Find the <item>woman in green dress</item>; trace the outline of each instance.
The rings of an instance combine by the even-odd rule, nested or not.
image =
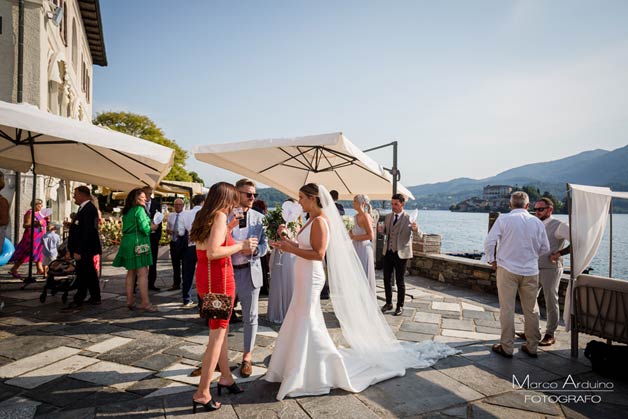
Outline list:
[[[145,209],[146,196],[140,187],[129,192],[125,201],[125,205],[122,211],[122,238],[119,250],[113,262],[113,266],[127,268],[126,281],[127,308],[133,311],[135,307],[134,289],[136,275],[138,281],[141,300],[141,309],[148,312],[156,312],[157,308],[150,303],[148,291],[148,268],[152,263],[149,234],[151,230],[156,229],[156,225],[152,223]]]

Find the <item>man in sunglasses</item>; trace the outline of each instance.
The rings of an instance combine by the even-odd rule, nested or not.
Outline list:
[[[263,284],[263,272],[260,258],[266,254],[268,249],[268,242],[263,227],[263,215],[252,209],[253,205],[257,196],[255,183],[248,179],[241,179],[235,184],[240,196],[240,207],[229,217],[229,221],[237,215],[242,216],[238,225],[232,231],[232,236],[236,242],[255,236],[258,240],[258,245],[252,254],[249,250],[232,255],[232,263],[234,270],[236,289],[236,296],[241,303],[244,326],[244,339],[243,358],[240,370],[240,376],[244,378],[249,377],[252,372],[251,358],[258,326],[258,303],[260,288]]]
[[[569,228],[568,224],[552,217],[554,206],[552,199],[545,197],[535,203],[534,210],[536,217],[543,222],[549,242],[550,247],[550,251],[544,254],[540,255],[538,263],[539,265],[539,283],[540,287],[538,293],[540,293],[542,287],[546,308],[547,323],[545,335],[538,346],[549,346],[555,343],[554,335],[558,326],[559,318],[559,298],[558,300],[560,282],[563,272],[563,260],[562,256],[570,252],[570,246],[565,247],[564,244],[569,238]],[[525,340],[525,333],[517,333],[517,335]]]

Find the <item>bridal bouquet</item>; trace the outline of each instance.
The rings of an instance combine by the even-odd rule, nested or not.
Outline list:
[[[298,220],[290,222],[285,222],[282,213],[282,209],[278,204],[275,209],[267,211],[268,212],[263,220],[263,224],[266,230],[266,235],[270,241],[279,241],[282,239],[278,236],[277,231],[280,225],[285,224],[289,231],[291,232],[292,236],[296,235],[301,225],[302,224]]]

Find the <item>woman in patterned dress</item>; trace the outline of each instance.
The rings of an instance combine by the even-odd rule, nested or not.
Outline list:
[[[40,214],[43,204],[42,199],[37,199],[31,204],[35,211],[35,216],[33,226],[33,260],[36,264],[38,274],[43,275],[44,271],[42,262],[43,258],[43,246],[42,237],[46,231],[47,219]],[[8,263],[15,263],[9,272],[14,278],[22,278],[17,271],[22,264],[29,261],[31,248],[31,224],[32,218],[31,214],[32,208],[25,213],[23,223],[24,233],[14,253]]]

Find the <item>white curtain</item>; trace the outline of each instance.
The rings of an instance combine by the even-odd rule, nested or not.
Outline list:
[[[573,259],[571,261],[572,276],[574,280],[569,282],[565,300],[565,306],[563,314],[566,330],[569,331],[571,326],[570,322],[572,311],[572,304],[571,300],[573,283],[591,262],[599,247],[603,236],[608,218],[609,210],[612,197],[623,198],[628,198],[628,193],[612,192],[610,188],[578,185],[570,185],[571,201],[570,228]]]

